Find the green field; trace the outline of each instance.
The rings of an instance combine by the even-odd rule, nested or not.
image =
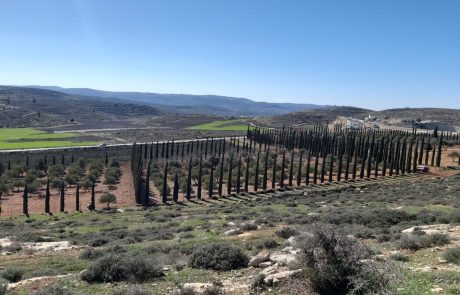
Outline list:
[[[232,120],[227,120],[215,121],[210,123],[202,124],[190,127],[187,129],[198,130],[207,130],[228,131],[246,131],[247,129],[247,123],[246,123],[241,119],[234,119]]]
[[[64,147],[79,146],[94,145],[98,142],[92,141],[75,141],[73,140],[81,135],[77,133],[67,133],[55,134],[31,128],[2,128],[0,131],[0,149],[4,150],[7,149],[18,149],[41,148]]]

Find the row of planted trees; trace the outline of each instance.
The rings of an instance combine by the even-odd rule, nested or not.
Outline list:
[[[23,162],[16,162],[12,164],[9,160],[6,166],[0,162],[0,212],[8,209],[6,205],[10,199],[22,191],[22,214],[29,215],[29,201],[30,197],[35,197],[35,199],[43,199],[43,212],[48,214],[52,213],[51,202],[52,197],[59,196],[59,208],[55,210],[63,213],[69,209],[66,205],[70,196],[69,191],[75,190],[72,210],[78,211],[82,211],[80,196],[81,191],[86,192],[91,189],[91,195],[86,209],[95,210],[96,206],[95,195],[95,188],[102,175],[106,178],[102,181],[110,188],[117,184],[121,176],[121,171],[119,162],[106,156],[105,163],[100,160],[79,158],[76,161],[72,156],[70,162],[66,163],[63,155],[58,162],[56,157],[46,157],[38,158],[33,164],[27,156]],[[113,197],[109,198],[104,195],[105,203],[109,202],[114,202]]]
[[[443,145],[447,140],[456,141],[456,135],[432,132],[427,133],[396,131],[352,130],[340,128],[330,130],[320,125],[308,130],[248,128],[247,136],[242,138],[214,139],[186,142],[178,142],[134,144],[132,152],[132,170],[137,202],[146,205],[156,202],[162,202],[209,198],[226,195],[260,191],[288,186],[297,186],[403,174],[416,172],[421,164],[436,166],[441,164]]]

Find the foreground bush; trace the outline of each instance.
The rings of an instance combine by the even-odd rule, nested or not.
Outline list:
[[[0,278],[0,295],[5,295],[7,291],[7,287],[8,285],[7,281],[4,281],[6,280]]]
[[[448,249],[444,255],[444,257],[449,263],[460,264],[460,247],[455,247],[457,248]]]
[[[224,271],[242,268],[247,266],[249,259],[240,249],[230,245],[220,244],[210,244],[208,245],[204,245],[194,250],[190,257],[189,262],[190,266],[194,268],[207,269],[220,270],[224,270]]]
[[[147,281],[153,278],[158,277],[163,275],[162,268],[154,259],[138,254],[129,254],[111,253],[106,255],[105,255],[94,262],[82,275],[82,279],[88,282],[117,282],[121,281],[142,282]]]
[[[381,262],[373,260],[370,251],[360,242],[354,238],[342,235],[335,231],[333,227],[322,225],[314,225],[310,230],[311,236],[299,239],[298,245],[301,250],[300,261],[307,274],[312,286],[317,293],[322,294],[394,294],[390,288],[390,283],[395,275],[395,269],[389,271],[387,266]]]
[[[12,268],[8,268],[3,271],[1,275],[3,279],[13,283],[18,282],[22,279],[23,273],[24,272],[20,269]]]

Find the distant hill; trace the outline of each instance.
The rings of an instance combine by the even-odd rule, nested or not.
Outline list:
[[[340,116],[343,117],[348,117],[365,118],[373,110],[344,106],[337,106],[335,107],[328,107],[317,109],[312,109],[304,111],[285,114],[277,116],[263,117],[254,119],[253,123],[257,125],[272,127],[293,126],[298,126],[322,124],[330,123]]]
[[[112,122],[116,121],[120,124],[122,120],[127,122],[133,119],[151,118],[163,114],[158,109],[150,106],[133,103],[119,99],[105,99],[89,97],[78,95],[72,95],[50,90],[22,87],[0,86],[0,127],[20,127],[24,126],[31,127],[38,126],[42,127],[63,124],[98,124],[102,122]]]
[[[105,91],[86,88],[64,88],[53,86],[31,86],[31,87],[50,90],[57,91],[69,94],[108,98],[117,98],[150,105],[166,112],[189,114],[206,114],[229,117],[230,116],[265,116],[278,115],[300,110],[315,109],[323,107],[319,105],[311,104],[279,103],[256,102],[249,99],[242,98],[212,95],[165,94],[138,92],[119,92]]]
[[[345,106],[336,106],[290,113],[281,115],[256,118],[251,122],[257,125],[272,127],[291,126],[301,126],[310,125],[331,123],[339,117],[353,117],[359,119],[364,119],[369,116],[376,118],[383,124],[409,128],[413,127],[431,129],[437,126],[440,130],[451,131],[455,131],[455,126],[460,126],[460,110],[456,109],[430,108],[409,108],[391,109],[379,111]]]

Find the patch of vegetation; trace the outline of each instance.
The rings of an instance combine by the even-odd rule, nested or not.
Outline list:
[[[15,268],[6,268],[1,274],[2,278],[12,283],[18,282],[21,280],[24,273],[25,272],[21,269]]]
[[[146,257],[138,253],[125,254],[111,253],[98,259],[92,264],[89,267],[82,275],[82,279],[90,283],[113,282],[127,281],[136,282],[144,282],[163,275],[162,267],[157,261],[150,257]]]
[[[413,251],[419,250],[425,248],[436,246],[442,246],[451,242],[447,234],[435,233],[433,234],[422,235],[412,234],[403,234],[396,242],[397,246],[402,249],[415,250]]]
[[[189,265],[194,268],[221,270],[225,271],[237,269],[242,268],[247,266],[249,261],[248,257],[244,254],[242,250],[233,246],[225,244],[207,244],[209,245],[204,245],[194,250],[189,260]]]
[[[246,131],[248,127],[246,123],[245,123],[240,119],[235,119],[233,120],[226,120],[216,121],[209,123],[197,125],[188,128],[186,129],[199,130],[208,130],[229,131]]]
[[[46,132],[31,128],[0,128],[0,149],[15,149],[38,148],[64,147],[77,146],[88,146],[97,144],[97,142],[82,141],[81,142],[71,140],[81,135],[77,133],[60,133],[58,134]]]
[[[460,265],[460,247],[455,247],[457,248],[452,248],[447,250],[444,255],[444,258],[450,263],[452,263]]]
[[[395,272],[390,270],[381,262],[374,260],[368,249],[356,239],[342,235],[329,226],[322,226],[316,225],[310,228],[311,236],[300,239],[299,246],[302,252],[301,259],[301,263],[305,269],[311,282],[313,288],[320,294],[389,294],[391,283],[394,278]]]

